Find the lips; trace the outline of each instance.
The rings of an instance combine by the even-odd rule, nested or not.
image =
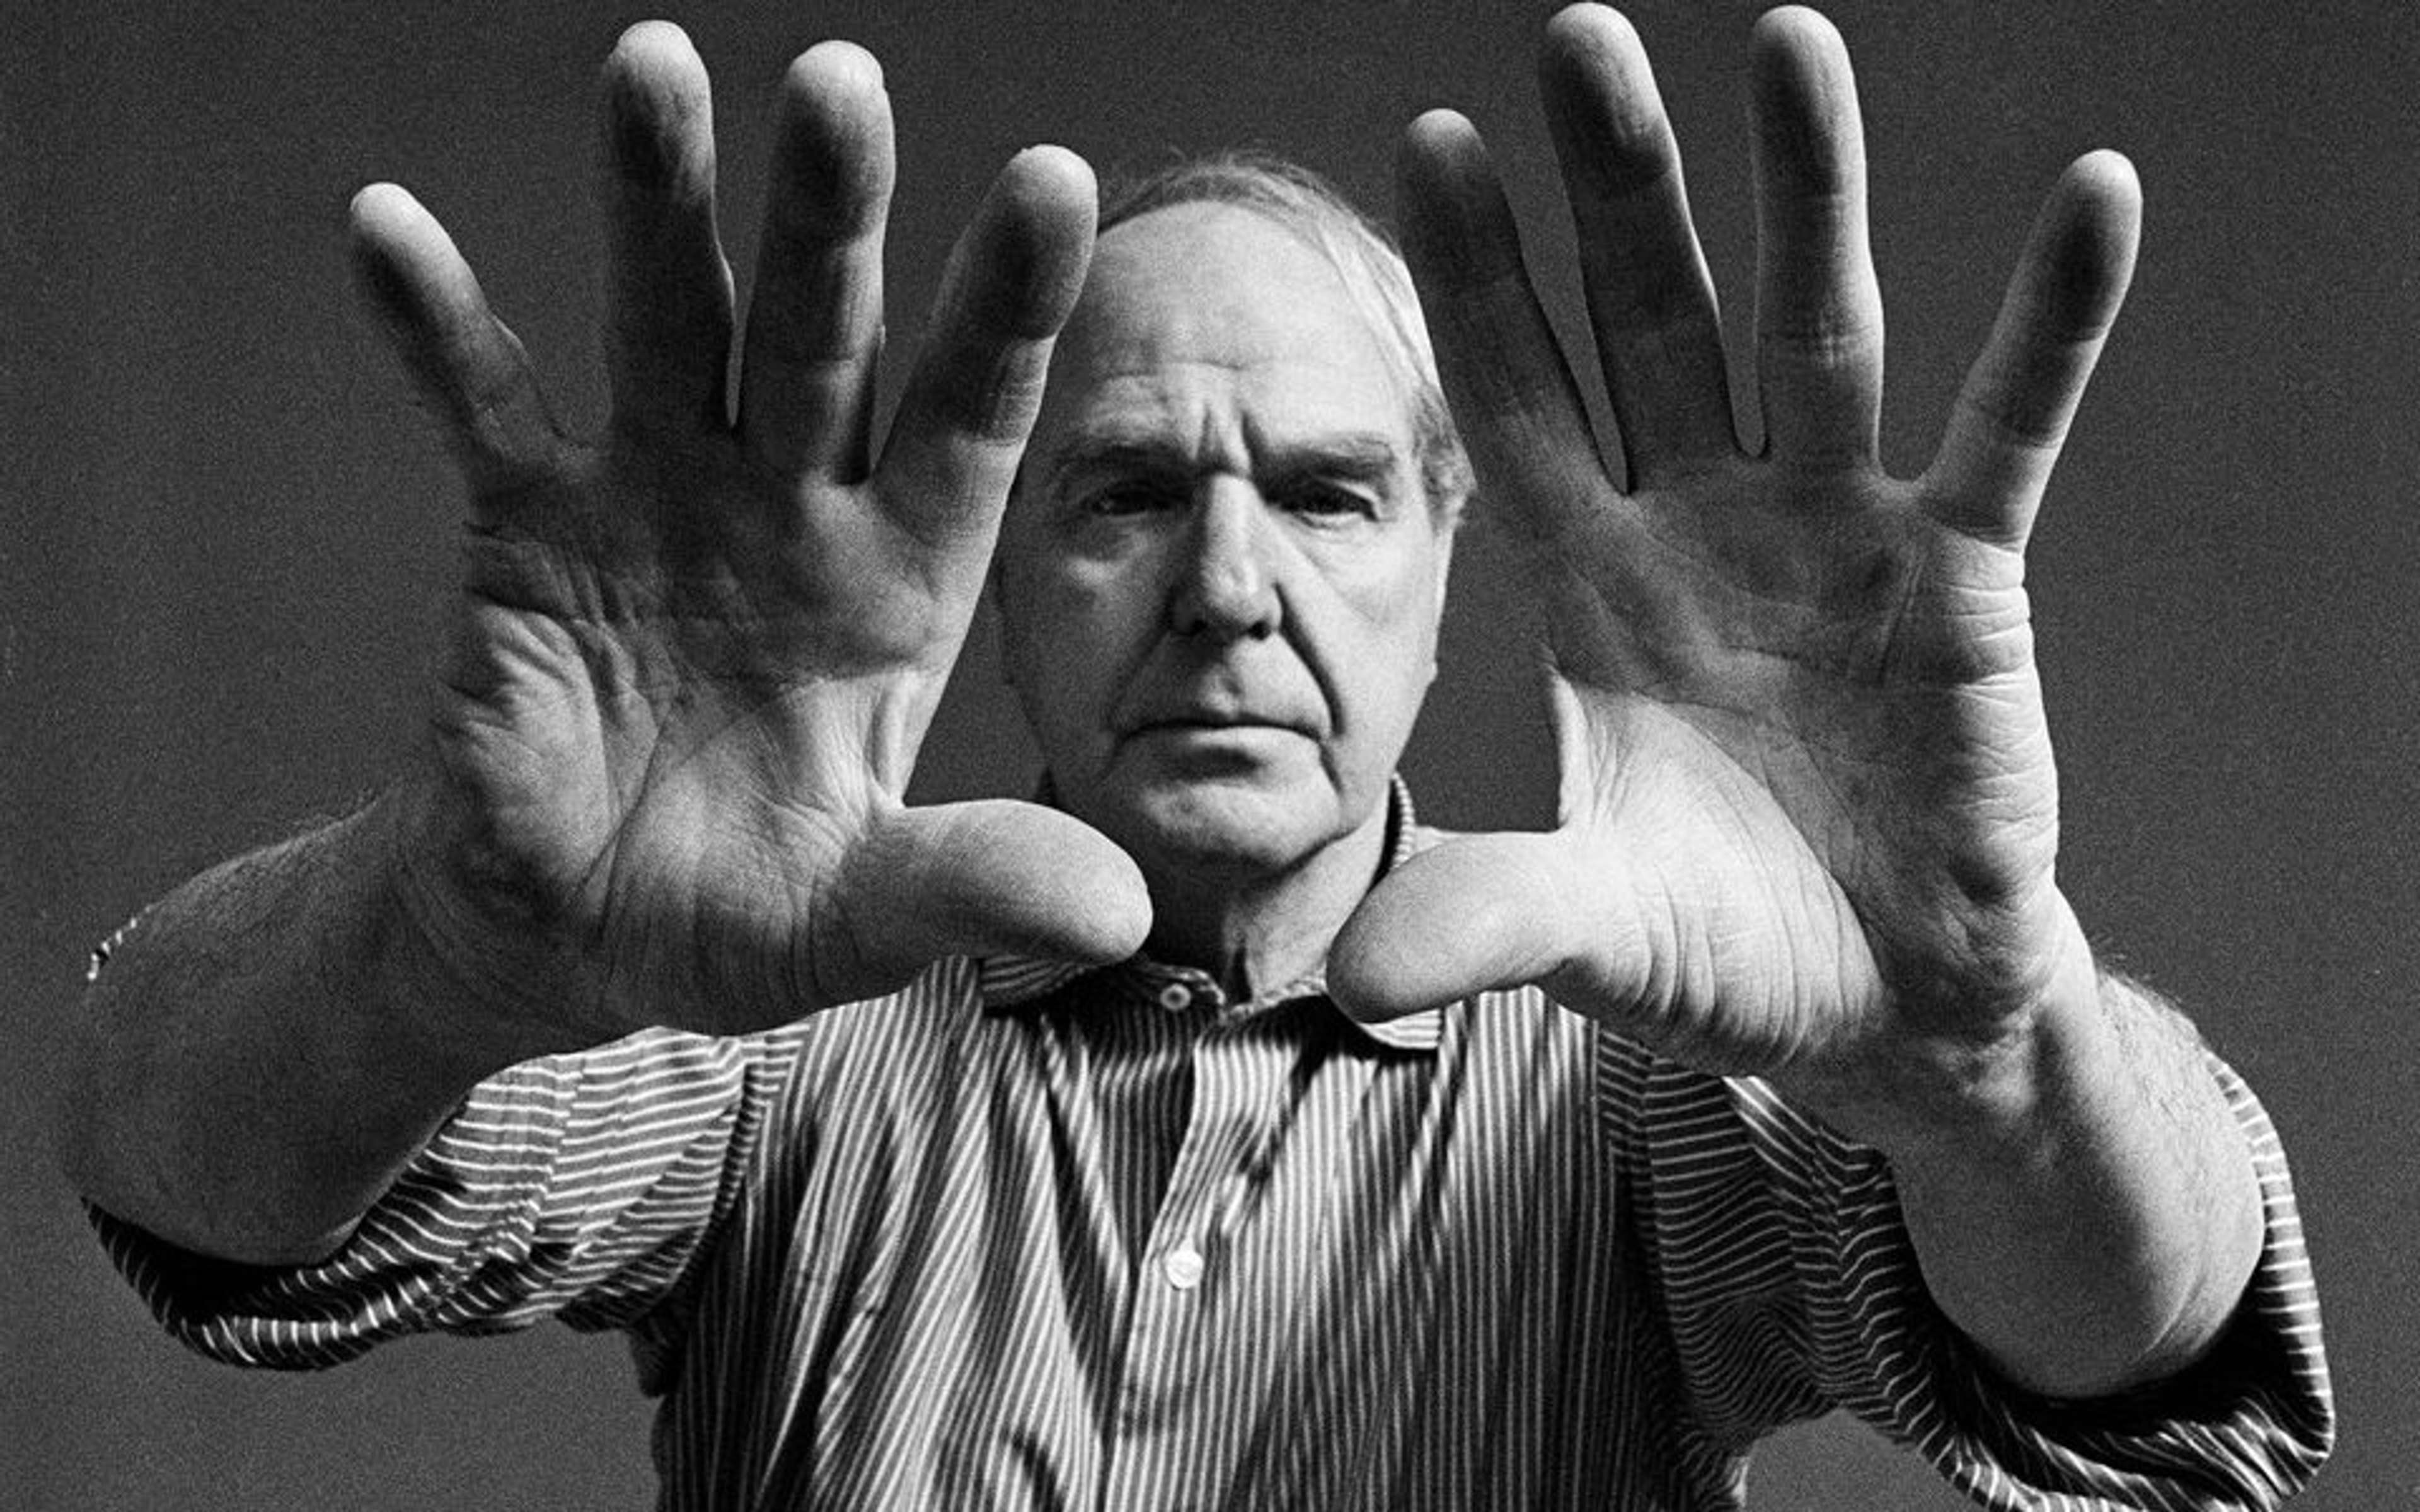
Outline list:
[[[1301,720],[1244,710],[1210,709],[1180,709],[1152,712],[1128,723],[1121,733],[1129,735],[1164,732],[1273,730],[1311,736],[1316,732]]]
[[[1190,731],[1279,731],[1317,740],[1322,726],[1320,722],[1282,709],[1264,709],[1222,699],[1195,699],[1191,702],[1166,702],[1162,704],[1145,704],[1117,728],[1120,735],[1146,735],[1161,730],[1161,733],[1187,733]]]
[[[1156,732],[1276,731],[1319,741],[1326,735],[1330,726],[1323,702],[1306,687],[1293,686],[1307,681],[1289,669],[1261,668],[1280,675],[1247,676],[1241,669],[1222,664],[1209,669],[1185,669],[1186,675],[1138,678],[1112,712],[1112,730],[1121,738]]]

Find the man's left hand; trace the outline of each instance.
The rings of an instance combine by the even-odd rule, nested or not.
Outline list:
[[[1473,129],[1444,111],[1415,123],[1404,157],[1406,240],[1454,411],[1475,457],[1482,501],[1524,545],[1543,605],[1562,773],[1557,829],[1450,841],[1387,878],[1339,937],[1330,978],[1356,1010],[1382,1015],[1526,980],[1702,1070],[1776,1075],[1853,1126],[1867,1098],[1987,1061],[2054,1002],[2088,1002],[2096,985],[2089,949],[2055,880],[2056,783],[2032,652],[2022,554],[2050,468],[2129,278],[2140,213],[2133,174],[2114,153],[2083,158],[2056,184],[1931,465],[1913,480],[1885,475],[1876,455],[1884,356],[1881,306],[1867,242],[1859,118],[1845,48],[1828,23],[1804,9],[1770,13],[1756,27],[1753,66],[1760,238],[1756,370],[1765,442],[1752,454],[1737,441],[1715,302],[1690,219],[1674,143],[1637,36],[1614,11],[1576,5],[1551,23],[1543,62],[1545,100],[1578,232],[1591,325],[1628,474],[1623,487],[1602,461],[1578,389],[1534,297],[1504,197]]]

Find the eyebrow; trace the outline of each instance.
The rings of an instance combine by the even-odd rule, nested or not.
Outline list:
[[[1254,468],[1255,476],[1270,482],[1308,478],[1328,478],[1372,485],[1388,482],[1399,471],[1403,459],[1399,445],[1381,432],[1345,432],[1295,438],[1263,449]],[[1039,475],[1046,487],[1055,491],[1071,473],[1094,471],[1161,477],[1189,477],[1202,471],[1191,448],[1158,434],[1108,429],[1077,434],[1043,458]]]

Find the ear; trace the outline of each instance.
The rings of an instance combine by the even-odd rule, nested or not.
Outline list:
[[[1454,547],[1462,512],[1457,508],[1450,511],[1432,515],[1432,527],[1435,537],[1435,552],[1433,584],[1433,612],[1439,632],[1435,639],[1441,640],[1441,626],[1448,598],[1448,588]]]
[[[1435,566],[1434,594],[1436,610],[1441,621],[1447,598],[1447,591],[1454,546],[1457,538],[1460,514],[1457,510],[1436,524],[1436,551]]]
[[[1457,522],[1453,517],[1432,514],[1430,517],[1432,533],[1431,609],[1427,628],[1429,639],[1428,656],[1422,682],[1423,687],[1433,687],[1440,671],[1439,653],[1443,639],[1443,622]]]

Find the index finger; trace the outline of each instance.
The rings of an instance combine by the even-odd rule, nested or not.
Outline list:
[[[1081,288],[1094,240],[1097,191],[1090,166],[1064,148],[1037,147],[1016,155],[996,179],[952,254],[926,341],[902,397],[875,473],[878,506],[888,517],[928,546],[940,547],[978,531],[988,544],[1038,410],[1049,354]]]
[[[1967,377],[1935,461],[1923,479],[1934,516],[2010,547],[2023,547],[2068,427],[2130,283],[2140,229],[2140,190],[2130,162],[2115,152],[2098,152],[2069,167],[2045,203],[1986,347]]]
[[[1441,376],[1454,416],[1488,497],[1509,518],[1536,537],[1551,539],[1575,527],[1608,488],[1584,402],[1526,270],[1512,210],[1478,134],[1461,116],[1440,109],[1419,117],[1405,133],[1398,165],[1404,252],[1430,328]]]

